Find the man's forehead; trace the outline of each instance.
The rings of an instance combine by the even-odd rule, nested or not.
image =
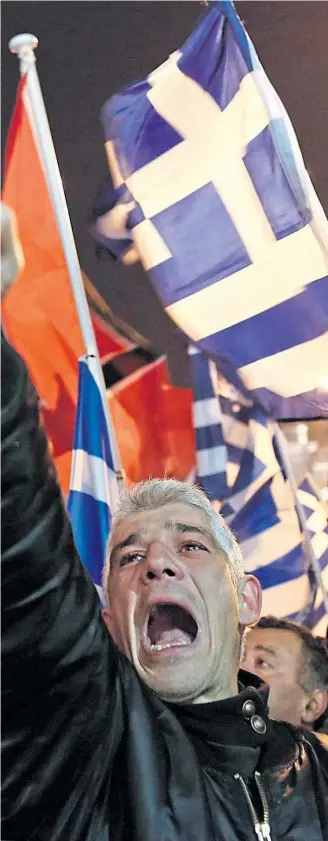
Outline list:
[[[298,636],[294,632],[287,629],[269,628],[253,628],[248,635],[249,642],[253,648],[265,648],[277,654],[285,652],[292,655],[293,657],[301,650],[301,641]]]
[[[157,509],[137,512],[126,517],[123,522],[120,522],[112,536],[112,542],[116,544],[124,540],[132,533],[139,534],[143,536],[162,530],[169,530],[179,532],[185,531],[189,528],[206,536],[214,542],[214,538],[206,518],[202,511],[193,506],[183,503],[172,503]]]

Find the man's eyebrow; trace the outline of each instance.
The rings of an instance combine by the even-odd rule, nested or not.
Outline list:
[[[210,531],[205,528],[179,522],[171,522],[169,521],[165,523],[165,528],[170,530],[175,531],[181,534],[189,533],[191,532],[196,533],[211,540],[212,544],[214,542],[214,538]]]
[[[269,647],[264,645],[258,644],[254,646],[254,650],[256,651],[260,651],[271,654],[271,655],[276,656],[277,652]]]
[[[141,532],[137,532],[135,533],[131,533],[126,539],[119,543],[115,545],[112,549],[110,557],[110,561],[112,561],[116,553],[120,550],[130,545],[136,544],[140,542],[141,538]]]

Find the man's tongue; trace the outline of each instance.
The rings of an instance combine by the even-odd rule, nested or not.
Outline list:
[[[188,623],[187,619],[188,615],[184,610],[174,606],[165,606],[159,605],[152,613],[149,621],[148,630],[149,637],[152,647],[180,645],[189,645],[193,638],[192,634],[186,626]]]
[[[190,643],[191,639],[190,635],[181,629],[177,628],[173,628],[171,629],[162,631],[156,639],[156,644],[177,644],[186,645]]]

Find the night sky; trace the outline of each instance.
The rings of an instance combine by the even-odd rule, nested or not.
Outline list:
[[[37,51],[38,69],[82,266],[114,311],[146,335],[158,350],[169,350],[175,381],[186,382],[186,364],[176,329],[163,312],[141,268],[125,269],[107,260],[97,261],[93,242],[86,231],[86,219],[94,198],[107,173],[99,113],[104,101],[120,87],[144,76],[158,65],[183,42],[195,23],[201,11],[199,2],[110,2],[104,0],[79,2],[26,2],[5,0],[2,4],[2,132],[5,139],[18,81],[18,60],[7,51],[9,37],[27,30],[38,36],[40,45]],[[324,207],[328,213],[328,52],[327,48],[328,2],[237,2],[236,6],[254,42],[263,65],[286,107],[295,127],[309,171]]]

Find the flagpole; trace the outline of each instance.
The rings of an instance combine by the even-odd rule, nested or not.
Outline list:
[[[311,537],[308,530],[306,517],[303,506],[299,500],[297,486],[288,452],[285,438],[277,422],[274,423],[275,433],[275,437],[279,452],[282,464],[291,487],[294,499],[295,506],[308,550],[308,555],[315,577],[318,588],[322,591],[324,605],[326,614],[328,615],[328,593],[326,592],[321,571],[320,565],[314,553],[311,541]]]
[[[20,63],[20,73],[26,80],[31,116],[33,121],[32,126],[35,132],[39,151],[64,252],[85,348],[86,357],[92,360],[92,367],[96,368],[98,384],[100,389],[109,435],[114,467],[119,485],[122,486],[123,478],[118,448],[106,396],[106,389],[88,304],[66,200],[53,142],[37,71],[34,51],[38,45],[37,37],[29,33],[23,33],[12,38],[9,42],[9,48],[12,53],[17,55]]]

